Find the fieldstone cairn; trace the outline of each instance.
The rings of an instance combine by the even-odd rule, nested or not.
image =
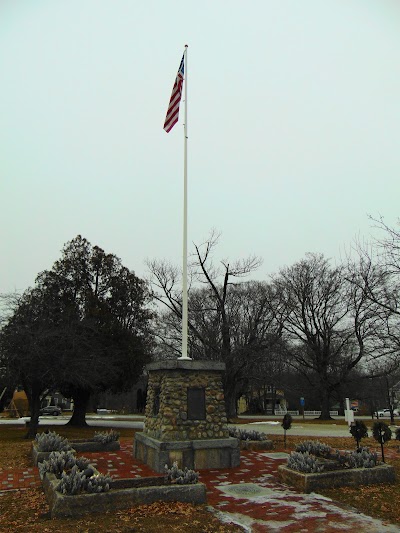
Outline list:
[[[166,464],[170,465],[176,460],[181,467],[197,469],[234,467],[240,465],[239,441],[229,436],[222,383],[222,375],[225,369],[224,363],[206,361],[178,360],[153,363],[146,366],[149,376],[144,428],[143,432],[136,434],[134,444],[134,456],[158,472],[163,472]]]

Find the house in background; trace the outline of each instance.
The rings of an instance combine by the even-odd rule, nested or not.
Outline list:
[[[73,411],[73,402],[71,398],[66,398],[59,392],[55,391],[48,394],[46,396],[41,403],[41,407],[54,406],[58,406],[64,411]]]
[[[101,409],[105,409],[113,411],[117,411],[123,414],[139,414],[144,413],[146,404],[147,390],[147,375],[143,375],[139,379],[132,387],[129,391],[115,394],[107,392],[98,394],[93,398],[93,410]]]
[[[248,413],[255,414],[285,414],[288,408],[288,404],[285,398],[284,391],[280,389],[276,389],[274,386],[266,385],[256,389],[252,389],[245,395],[240,398],[238,402],[238,414]]]

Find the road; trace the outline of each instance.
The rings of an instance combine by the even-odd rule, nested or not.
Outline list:
[[[337,417],[332,421],[321,424],[314,424],[308,423],[300,417],[294,417],[291,429],[288,431],[288,435],[325,437],[329,436],[334,437],[349,437],[349,431],[348,426],[338,423],[344,417]],[[98,427],[123,428],[143,429],[143,416],[139,415],[113,415],[109,414],[101,415],[94,415],[88,414],[86,420],[89,426]],[[276,417],[276,420],[272,420],[269,416],[267,420],[253,422],[254,419],[249,418],[247,423],[238,425],[230,424],[231,427],[237,427],[243,429],[253,430],[273,435],[280,435],[284,432],[281,426],[281,417]],[[58,426],[66,424],[71,416],[64,414],[60,416],[44,416],[40,417],[39,425],[51,425]],[[17,425],[24,425],[29,418],[24,416],[23,418],[13,419],[0,418],[0,424]],[[370,417],[356,417],[360,419],[370,420]],[[391,423],[389,419],[383,419],[387,424]],[[391,426],[393,430],[399,426]]]

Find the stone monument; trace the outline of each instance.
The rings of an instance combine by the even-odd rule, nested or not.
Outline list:
[[[239,466],[240,460],[239,439],[229,437],[222,382],[222,375],[225,369],[225,364],[220,362],[178,359],[152,363],[146,366],[149,375],[144,427],[143,432],[136,433],[134,443],[134,457],[146,464],[157,472],[164,472],[165,466],[177,461],[180,468],[198,469],[227,468]]]

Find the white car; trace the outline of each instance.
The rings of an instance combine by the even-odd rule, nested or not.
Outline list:
[[[383,417],[390,417],[390,410],[388,409],[381,409],[374,413],[374,416]],[[399,416],[399,411],[396,409],[393,410],[393,415],[395,416]]]

